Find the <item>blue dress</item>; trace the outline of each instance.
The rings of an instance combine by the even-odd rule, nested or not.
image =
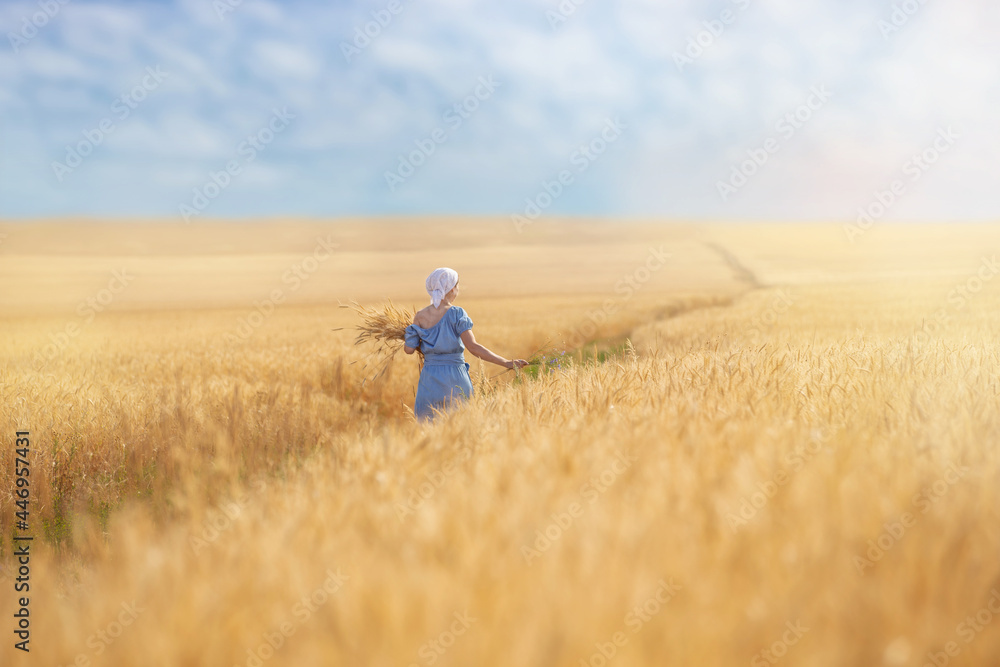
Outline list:
[[[432,409],[441,409],[454,400],[464,400],[474,395],[469,371],[469,364],[464,361],[464,346],[460,335],[473,327],[473,323],[461,307],[452,306],[445,313],[441,320],[432,327],[426,329],[415,324],[409,325],[405,331],[405,343],[408,347],[420,349],[424,355],[424,363],[421,372],[415,402],[414,412],[418,419],[430,419],[433,415]]]

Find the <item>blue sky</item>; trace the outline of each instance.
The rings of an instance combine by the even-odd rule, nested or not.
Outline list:
[[[517,214],[585,215],[681,218],[854,220],[862,207],[888,219],[997,219],[1000,208],[1000,122],[1000,7],[989,1],[744,0],[656,2],[652,0],[412,0],[360,2],[197,0],[145,2],[17,0],[0,3],[0,216],[12,218],[64,215],[157,217],[340,216],[391,214]]]

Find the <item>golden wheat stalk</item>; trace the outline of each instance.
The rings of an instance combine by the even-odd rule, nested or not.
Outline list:
[[[395,356],[402,349],[405,339],[405,329],[413,322],[414,311],[398,307],[389,300],[381,306],[365,306],[353,301],[348,304],[339,304],[343,308],[349,308],[360,316],[362,322],[354,328],[358,331],[354,344],[359,345],[370,343],[374,345],[371,363],[374,368],[374,374],[365,378],[364,382],[377,380],[384,375]],[[417,348],[422,363],[424,354]],[[366,363],[364,368],[368,368],[370,363]]]

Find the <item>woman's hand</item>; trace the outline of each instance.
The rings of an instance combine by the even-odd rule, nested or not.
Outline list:
[[[509,360],[505,363],[505,367],[509,369],[522,368],[530,363],[523,359],[516,359],[514,360]]]

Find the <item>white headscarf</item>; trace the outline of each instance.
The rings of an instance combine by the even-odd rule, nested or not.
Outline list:
[[[426,281],[426,289],[431,298],[433,305],[438,307],[447,293],[451,291],[458,283],[459,278],[457,272],[449,268],[438,268],[430,274]]]

